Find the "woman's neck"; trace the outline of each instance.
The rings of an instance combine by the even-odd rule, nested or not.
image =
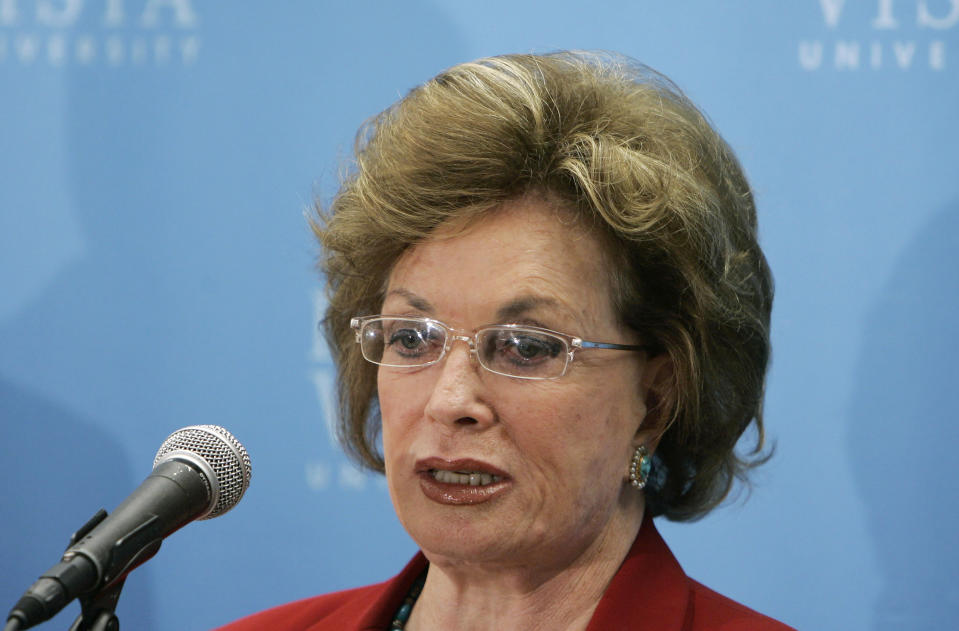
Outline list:
[[[611,524],[573,559],[553,566],[552,559],[542,559],[543,563],[473,563],[461,560],[432,559],[425,585],[406,626],[407,631],[425,631],[455,629],[461,631],[561,629],[565,631],[582,631],[586,628],[607,587],[628,553],[642,523],[643,509],[641,505],[638,510]]]

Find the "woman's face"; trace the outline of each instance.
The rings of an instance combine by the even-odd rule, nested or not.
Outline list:
[[[506,565],[553,564],[564,567],[610,537],[633,537],[642,508],[641,495],[624,482],[634,447],[650,437],[639,429],[644,417],[644,353],[606,350],[580,350],[565,376],[555,380],[528,381],[490,373],[475,363],[465,342],[456,341],[442,362],[425,368],[406,370],[379,367],[378,380],[387,481],[400,521],[433,562]],[[616,324],[600,242],[540,198],[529,197],[512,201],[458,236],[442,233],[404,253],[392,272],[382,310],[384,314],[427,316],[466,332],[488,324],[519,323],[536,325],[594,341],[630,344],[640,342]],[[492,484],[471,487],[442,471],[482,474],[473,479]]]

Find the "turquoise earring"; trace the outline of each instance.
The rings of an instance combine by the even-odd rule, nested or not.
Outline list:
[[[638,490],[642,490],[646,485],[649,476],[651,465],[651,459],[646,445],[640,445],[635,450],[630,464],[629,475],[629,479],[632,486]]]

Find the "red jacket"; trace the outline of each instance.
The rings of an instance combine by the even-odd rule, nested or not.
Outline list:
[[[587,631],[789,631],[791,628],[735,602],[688,578],[650,520],[646,519],[624,562],[611,582],[592,617]],[[261,612],[222,627],[216,631],[385,631],[416,577],[427,567],[427,559],[419,552],[396,577],[383,583],[305,599]]]

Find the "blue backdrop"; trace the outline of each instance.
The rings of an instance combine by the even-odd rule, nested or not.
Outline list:
[[[158,557],[130,576],[119,611],[126,629],[201,630],[282,601],[388,578],[415,549],[394,519],[383,481],[352,469],[330,438],[332,366],[314,327],[323,305],[304,213],[315,196],[329,200],[359,123],[441,69],[483,55],[565,48],[603,48],[624,52],[670,75],[703,107],[739,154],[757,192],[763,241],[777,280],[767,418],[777,455],[758,475],[753,490],[695,525],[663,525],[664,534],[688,572],[718,590],[802,629],[944,629],[959,615],[956,411],[959,302],[959,0],[856,0],[631,2],[495,1],[208,2],[201,0],[0,0],[0,534],[0,606],[10,607],[39,573],[55,562],[70,533],[101,506],[110,510],[148,474],[156,447],[178,426],[213,422],[229,427],[251,452],[255,471],[249,494],[233,512],[171,536]],[[66,628],[75,608],[45,627]]]

